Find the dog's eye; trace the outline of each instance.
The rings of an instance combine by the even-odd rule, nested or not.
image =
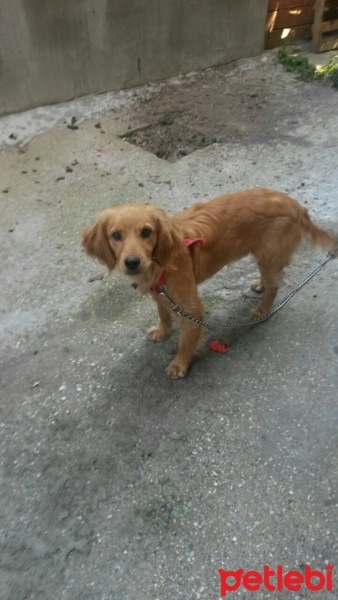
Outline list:
[[[151,235],[152,231],[150,228],[144,227],[141,231],[141,237],[143,238],[147,238]]]
[[[116,241],[120,241],[122,240],[122,236],[120,232],[118,231],[116,231],[112,233],[111,237]]]

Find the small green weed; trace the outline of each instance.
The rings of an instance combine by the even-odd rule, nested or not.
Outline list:
[[[337,57],[332,58],[327,65],[322,67],[318,67],[316,73],[318,78],[322,79],[325,83],[332,86],[338,88],[338,55]]]
[[[318,80],[330,86],[338,88],[338,56],[331,59],[327,65],[322,67],[316,67],[310,63],[310,61],[305,57],[300,55],[290,54],[286,48],[283,47],[278,50],[278,59],[287,71],[294,72],[299,75],[300,78],[307,81]]]
[[[197,133],[198,139],[198,143],[201,147],[205,147],[211,144],[212,143],[208,138],[203,132],[199,132]]]
[[[289,54],[286,48],[283,47],[278,50],[278,56],[279,60],[286,70],[290,72],[294,72],[299,75],[301,79],[309,81],[314,79],[316,72],[316,68],[311,64],[307,58],[300,55],[295,55]]]
[[[158,121],[159,124],[163,126],[168,126],[173,124],[176,118],[182,111],[183,110],[172,109],[174,110],[166,110],[160,117]]]

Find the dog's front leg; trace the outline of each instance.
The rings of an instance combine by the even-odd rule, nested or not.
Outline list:
[[[180,334],[178,351],[175,357],[169,365],[167,369],[167,374],[171,377],[175,379],[184,377],[187,373],[193,356],[197,348],[202,337],[202,330],[201,326],[192,323],[182,318],[181,317]],[[194,316],[199,319],[203,319],[204,312],[202,303],[198,301],[198,308],[194,310]]]
[[[171,312],[169,308],[160,297],[155,296],[154,299],[157,305],[158,312],[160,319],[159,324],[150,328],[147,332],[147,337],[153,341],[162,341],[170,335],[171,331],[172,319]]]

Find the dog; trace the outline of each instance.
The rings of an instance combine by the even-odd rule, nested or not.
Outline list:
[[[329,233],[315,226],[310,219],[307,209],[297,201],[279,191],[255,188],[215,198],[207,202],[200,202],[177,214],[171,215],[155,205],[137,204],[122,205],[105,210],[99,217],[96,223],[84,230],[82,242],[86,252],[106,265],[110,271],[116,267],[129,278],[142,294],[150,293],[156,303],[160,320],[158,325],[148,329],[147,336],[154,341],[162,341],[170,335],[172,322],[172,312],[166,300],[158,294],[164,286],[167,294],[174,303],[181,306],[185,312],[199,320],[203,320],[204,308],[198,296],[197,286],[225,266],[250,254],[255,258],[260,272],[260,277],[252,283],[251,289],[264,294],[252,313],[253,317],[263,316],[269,312],[276,296],[284,268],[290,263],[293,254],[304,237],[312,243],[332,250],[336,248],[337,240]],[[201,326],[181,318],[178,352],[167,368],[168,375],[173,378],[183,377],[187,374],[192,358],[201,338]]]

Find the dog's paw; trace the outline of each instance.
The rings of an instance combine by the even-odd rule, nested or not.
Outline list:
[[[253,319],[257,318],[262,317],[266,315],[268,311],[265,310],[258,305],[258,306],[251,311],[251,315]]]
[[[178,363],[173,360],[169,365],[167,368],[167,375],[173,379],[177,379],[185,377],[188,371],[188,367],[182,365]]]
[[[166,329],[159,326],[152,326],[147,332],[147,336],[150,340],[155,341],[161,341],[167,338],[170,334],[170,329]]]
[[[262,283],[261,279],[257,279],[253,281],[252,282],[250,286],[251,290],[257,293],[263,293],[265,290],[264,286]]]

